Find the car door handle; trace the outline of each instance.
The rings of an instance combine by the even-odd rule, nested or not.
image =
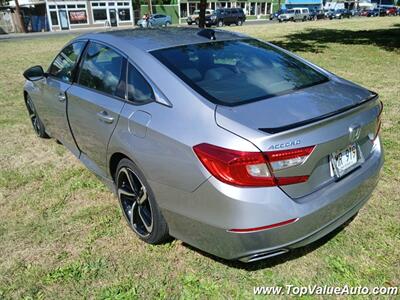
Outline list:
[[[60,93],[58,96],[58,100],[61,102],[64,102],[66,99],[66,95],[64,93]]]
[[[102,112],[98,112],[97,115],[101,121],[105,122],[106,123],[113,123],[114,119],[112,116],[108,115],[109,114],[105,111],[100,111]]]

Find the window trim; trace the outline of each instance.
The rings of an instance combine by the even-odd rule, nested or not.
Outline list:
[[[82,52],[77,65],[76,66],[74,80],[72,83],[74,85],[86,89],[90,91],[96,92],[101,94],[129,104],[139,106],[148,104],[154,102],[164,106],[172,108],[174,106],[170,101],[161,91],[157,86],[150,78],[127,54],[111,45],[106,42],[94,39],[79,39],[71,42],[67,45],[64,48],[73,43],[73,42],[84,41],[86,42],[84,50]],[[87,51],[90,42],[101,44],[108,47],[112,49],[116,52],[123,56],[126,67],[126,70],[124,78],[125,82],[125,97],[123,98],[90,88],[79,84],[78,79],[80,74],[83,58]],[[130,63],[145,79],[150,86],[152,90],[155,97],[151,102],[142,103],[138,103],[128,99],[127,81],[128,79],[128,67]]]

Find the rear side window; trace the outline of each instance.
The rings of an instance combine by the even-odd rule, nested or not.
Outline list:
[[[141,104],[150,102],[155,99],[153,91],[150,85],[143,76],[139,73],[137,69],[130,64],[129,63],[128,72],[128,79],[127,83],[128,93],[128,99],[136,103]]]
[[[91,42],[87,50],[81,67],[78,83],[81,85],[112,95],[118,95],[118,91],[120,91],[121,87],[124,83],[124,80],[121,80],[121,75],[123,68],[124,58],[119,54],[107,46]]]
[[[75,67],[82,52],[86,43],[87,42],[76,42],[69,45],[63,49],[60,53],[55,59],[49,69],[49,73],[50,75],[59,79],[65,82],[70,83],[72,82],[73,78]]]
[[[329,80],[324,75],[299,60],[272,46],[253,39],[212,42],[177,47],[158,50],[150,52],[160,61],[196,91],[214,103],[232,106],[263,99],[321,83]]]

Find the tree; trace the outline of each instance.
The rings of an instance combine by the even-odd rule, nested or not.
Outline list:
[[[205,26],[205,18],[206,14],[207,0],[200,0],[200,5],[199,22],[199,28],[204,28]]]
[[[147,0],[148,7],[148,11],[150,15],[153,14],[152,5],[152,0]]]
[[[19,29],[21,31],[25,33],[27,32],[26,27],[25,29],[25,24],[22,16],[18,0],[15,0],[15,9],[17,20],[17,26]]]

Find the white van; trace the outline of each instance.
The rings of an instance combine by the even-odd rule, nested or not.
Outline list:
[[[308,20],[309,16],[309,9],[307,8],[295,8],[291,9],[288,9],[285,13],[278,16],[278,18],[279,22],[286,21],[297,21],[299,20],[304,21]]]

